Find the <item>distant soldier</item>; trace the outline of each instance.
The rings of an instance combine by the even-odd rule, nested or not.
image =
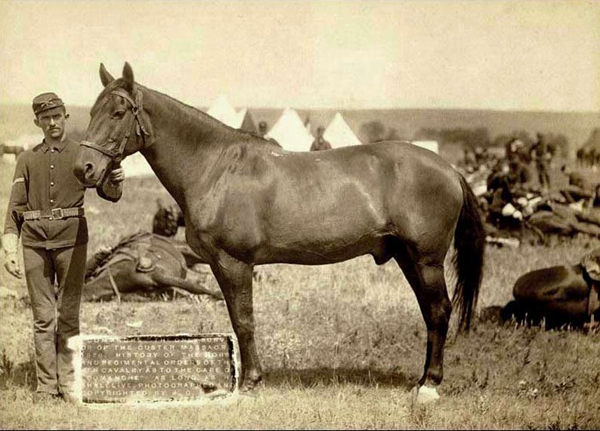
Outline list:
[[[273,143],[281,147],[281,146],[275,139],[267,135],[268,126],[266,122],[264,121],[260,121],[258,129],[258,136]]]
[[[475,155],[474,151],[470,148],[466,146],[463,150],[464,155],[463,156],[463,161],[465,169],[467,172],[471,173],[475,171],[477,166]]]
[[[560,190],[561,192],[569,203],[574,203],[581,200],[588,201],[593,198],[594,194],[593,186],[584,175],[579,172],[575,172],[567,165],[563,165],[561,171],[568,179],[568,186]]]
[[[317,129],[317,136],[313,142],[310,148],[310,151],[317,151],[328,150],[332,149],[331,145],[328,141],[324,139],[323,135],[325,130],[323,126],[319,126]]]
[[[265,137],[267,133],[268,126],[266,122],[264,121],[260,121],[259,124],[258,130],[258,134],[261,138],[265,138]]]
[[[543,192],[548,192],[550,188],[551,184],[549,173],[550,165],[553,155],[549,146],[541,133],[537,133],[537,141],[533,146],[530,154],[535,163],[538,174],[538,179]]]

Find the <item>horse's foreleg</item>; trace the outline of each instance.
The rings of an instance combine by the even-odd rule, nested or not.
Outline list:
[[[239,342],[241,359],[241,382],[240,389],[244,391],[252,389],[262,378],[262,373],[256,349],[254,336],[255,326],[253,313],[252,280],[253,266],[233,258],[225,253],[221,253],[216,261],[210,265],[225,298],[231,322]]]
[[[426,358],[423,375],[418,383],[418,401],[425,402],[439,398],[436,389],[443,379],[443,355],[452,307],[447,291],[444,276],[443,264],[416,264],[406,258],[400,259],[396,258],[415,293],[427,328],[427,339]]]

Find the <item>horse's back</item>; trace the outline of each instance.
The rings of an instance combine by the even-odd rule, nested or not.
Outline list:
[[[582,270],[580,265],[573,266],[557,266],[530,271],[517,279],[513,288],[513,296],[520,301],[543,301],[567,299],[586,295],[588,291],[588,287],[583,276]]]

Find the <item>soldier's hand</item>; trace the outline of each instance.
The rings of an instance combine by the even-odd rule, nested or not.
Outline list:
[[[124,169],[121,167],[117,167],[119,168],[116,168],[110,172],[110,178],[111,182],[116,183],[120,183],[124,181],[125,177]]]
[[[5,263],[4,265],[7,271],[13,276],[19,279],[21,279],[23,275],[22,274],[18,257],[16,253],[11,253],[6,255],[5,259]]]

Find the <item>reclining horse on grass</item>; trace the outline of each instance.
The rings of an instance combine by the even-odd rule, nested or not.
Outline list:
[[[406,142],[389,141],[372,145],[354,146],[320,152],[289,152],[261,138],[229,127],[198,110],[135,82],[131,66],[126,62],[121,79],[114,79],[101,64],[99,76],[104,87],[91,110],[91,118],[75,164],[75,173],[86,187],[97,187],[116,162],[139,150],[184,213],[187,240],[193,251],[208,262],[223,292],[232,324],[240,345],[242,391],[251,389],[263,378],[255,344],[252,287],[252,273],[255,265],[282,263],[309,265],[332,264],[370,253],[379,266],[392,259],[398,263],[415,293],[427,327],[427,343],[424,373],[418,383],[417,394],[419,402],[438,398],[437,387],[443,379],[443,354],[452,307],[444,276],[444,259],[454,240],[457,280],[453,301],[459,311],[460,329],[468,329],[481,282],[484,246],[484,235],[476,198],[463,177],[438,155]]]
[[[204,287],[196,274],[187,269],[200,261],[189,249],[187,253],[167,238],[142,231],[124,237],[113,247],[107,250],[101,250],[88,259],[86,266],[86,272],[82,295],[82,299],[87,301],[107,299],[116,296],[119,301],[123,293],[132,293],[149,294],[161,292],[174,287],[179,288],[194,294],[202,294],[211,296],[217,299],[223,299],[221,292],[214,292]]]
[[[482,310],[483,320],[497,320],[503,323],[513,320],[520,324],[539,325],[543,323],[546,329],[553,329],[568,326],[575,328],[596,327],[600,321],[600,247],[581,257],[579,264],[571,265],[560,265],[533,270],[521,275],[514,284],[513,291],[514,300],[507,303],[504,307],[494,306]]]

